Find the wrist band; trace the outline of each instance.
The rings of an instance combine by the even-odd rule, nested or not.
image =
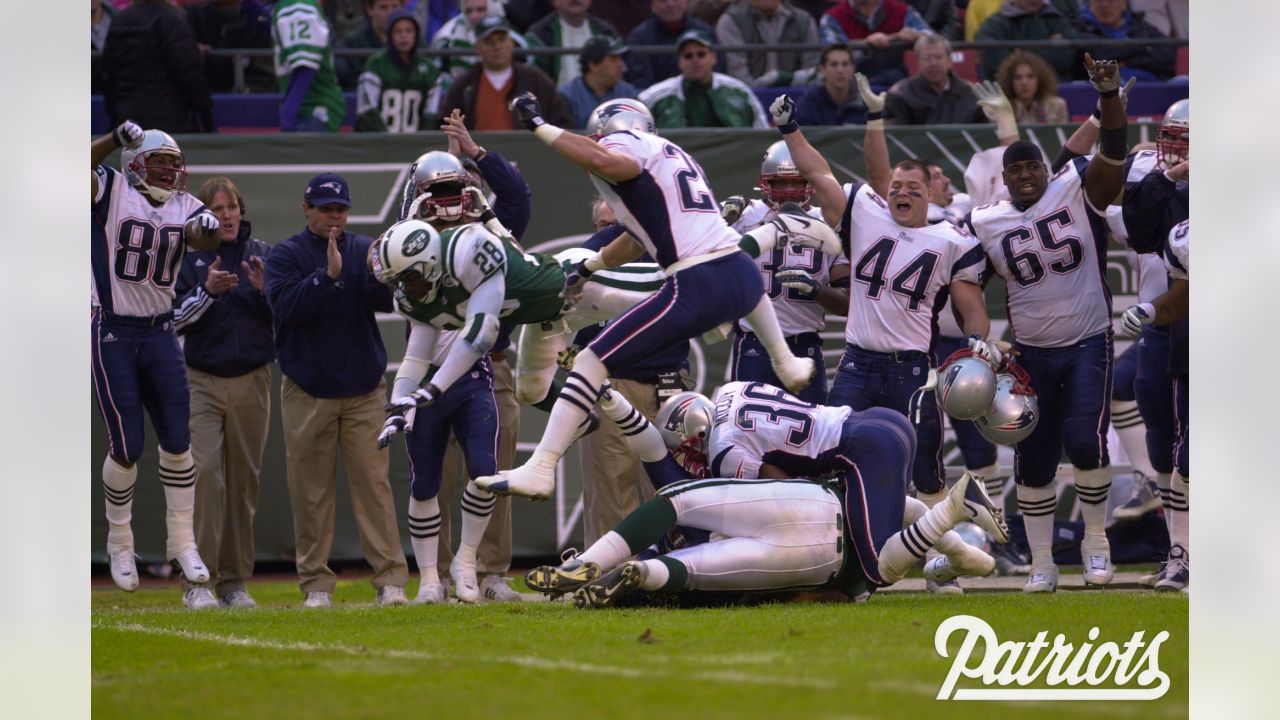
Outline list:
[[[866,126],[867,130],[875,129],[883,131],[885,126],[885,122],[882,116],[867,121]]]
[[[799,129],[798,123],[793,119],[781,125],[776,126],[781,134],[786,135],[795,132]]]
[[[1119,95],[1119,88],[1114,89],[1100,92],[1100,98],[1106,98],[1115,97]]]
[[[552,145],[565,131],[561,128],[551,125],[544,122],[537,127],[534,131],[534,135],[548,145]]]

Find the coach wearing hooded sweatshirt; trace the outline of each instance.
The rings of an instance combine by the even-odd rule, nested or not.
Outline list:
[[[297,566],[306,607],[329,607],[337,578],[327,564],[333,540],[338,449],[342,450],[355,517],[367,562],[372,566],[378,605],[408,604],[403,592],[407,573],[388,476],[388,453],[378,449],[377,440],[385,417],[387,356],[374,311],[392,312],[392,292],[369,273],[366,260],[372,238],[345,232],[351,203],[347,182],[340,175],[325,173],[309,181],[302,201],[308,227],[273,247],[266,262],[265,285],[274,320],[277,356],[282,373],[281,409],[285,434],[287,481],[293,513]]]
[[[418,21],[411,10],[402,8],[389,15],[387,30],[387,48],[369,57],[360,75],[357,88],[356,131],[413,132],[435,127],[434,115],[438,108],[438,98],[433,102],[432,95],[439,73],[438,63],[432,58],[418,57],[417,50],[420,33]]]

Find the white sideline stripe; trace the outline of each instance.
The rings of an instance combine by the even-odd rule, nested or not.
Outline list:
[[[449,660],[454,662],[465,661],[488,664],[507,664],[538,669],[560,670],[643,679],[660,677],[685,678],[748,685],[795,687],[830,690],[838,688],[838,683],[828,679],[778,676],[762,676],[734,671],[666,671],[654,669],[601,665],[533,656],[461,656],[451,653],[435,654],[421,651],[388,649],[378,650],[346,645],[313,643],[301,641],[282,642],[235,636],[147,626],[134,623],[109,623],[95,622],[91,627],[227,645],[282,651],[329,652],[368,658],[373,657],[427,661]]]

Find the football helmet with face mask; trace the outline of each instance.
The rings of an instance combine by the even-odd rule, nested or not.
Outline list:
[[[996,392],[988,411],[975,421],[980,434],[993,443],[1004,445],[1013,445],[1029,436],[1036,426],[1040,416],[1037,399],[1026,371],[1010,361],[1006,372],[997,375]]]
[[[793,202],[805,207],[810,204],[814,190],[812,186],[797,169],[785,142],[780,140],[767,147],[762,163],[757,188],[768,205],[775,210],[784,203]]]
[[[687,391],[671,397],[659,408],[655,423],[673,457],[683,468],[697,476],[705,476],[707,463],[707,443],[714,420],[715,406],[710,399],[699,393]]]
[[[1156,133],[1156,142],[1159,158],[1165,168],[1170,168],[1189,159],[1189,99],[1183,99],[1176,102],[1168,108]]]
[[[950,417],[960,420],[975,420],[988,412],[996,395],[997,385],[997,376],[989,363],[973,354],[971,350],[961,349],[950,355],[939,369],[936,393],[938,403]]]
[[[169,134],[159,130],[146,130],[140,144],[135,148],[123,150],[121,154],[121,169],[129,184],[158,203],[165,203],[175,191],[185,190],[187,175],[184,155],[176,142]],[[168,157],[169,161],[158,161],[162,157]]]
[[[438,294],[442,273],[442,241],[439,232],[425,221],[414,219],[407,219],[393,225],[375,241],[372,257],[373,273],[383,283],[402,288],[408,297],[423,303],[431,303]]]
[[[655,126],[652,114],[646,105],[635,99],[621,98],[607,101],[596,107],[589,116],[585,129],[586,134],[593,139],[598,139],[615,132],[627,130],[655,133]]]
[[[436,221],[451,223],[464,219],[470,210],[471,199],[464,189],[473,184],[472,178],[458,158],[449,153],[441,151],[431,151],[420,156],[411,167],[409,180],[404,191],[408,217],[429,222]]]

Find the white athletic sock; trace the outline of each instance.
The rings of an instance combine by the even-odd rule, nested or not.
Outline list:
[[[607,369],[588,347],[576,356],[573,370],[569,375],[551,412],[542,438],[536,450],[552,465],[562,457],[579,434],[581,425],[598,398],[600,389],[607,376]]]
[[[640,587],[647,591],[655,591],[660,590],[665,586],[669,579],[670,574],[667,565],[661,561],[654,559],[643,561],[646,569],[646,575]]]
[[[1043,567],[1053,564],[1052,546],[1053,530],[1057,500],[1055,483],[1044,487],[1033,487],[1018,485],[1016,489],[1018,505],[1023,517],[1027,537],[1032,556],[1032,566]]]
[[[778,322],[775,310],[772,302],[767,295],[762,295],[761,299],[753,310],[747,315],[746,319],[753,331],[766,349],[772,361],[777,362],[793,356],[792,352],[786,343]]]
[[[166,551],[168,559],[172,559],[179,554],[196,550],[194,531],[195,470],[193,459],[189,450],[175,455],[159,449],[159,476],[164,489],[166,505],[166,524],[167,530]]]
[[[892,535],[879,552],[878,569],[882,579],[887,583],[891,584],[904,577],[907,572],[937,544],[944,534],[957,524],[962,518],[956,517],[955,512],[949,503],[942,503],[930,508],[917,520],[900,532]]]
[[[1172,474],[1169,495],[1169,504],[1166,508],[1167,521],[1169,529],[1170,541],[1171,545],[1180,545],[1184,548],[1189,550],[1189,483],[1176,469]]]
[[[965,544],[962,538],[952,530],[945,531],[933,546],[933,550],[949,556],[953,555]],[[907,497],[904,509],[904,529],[923,518],[930,508],[926,503],[916,498]],[[931,551],[928,555],[936,554]],[[945,493],[941,493],[944,498]]]
[[[437,567],[439,536],[442,523],[437,496],[426,500],[416,500],[410,497],[408,508],[408,525],[411,538],[411,543],[423,584],[433,584],[439,582]],[[468,514],[464,513],[464,529]]]
[[[1172,514],[1170,507],[1171,498],[1170,493],[1172,481],[1172,473],[1157,473],[1156,478],[1159,494],[1161,498],[1164,518],[1168,533],[1172,538],[1172,530],[1171,526]]]
[[[905,498],[903,527],[904,529],[923,517],[930,507],[917,498],[909,497]]]
[[[616,424],[625,436],[629,449],[637,455],[645,462],[658,462],[668,455],[668,450],[659,431],[617,391],[611,391],[608,400],[602,398],[598,404],[604,414]]]
[[[1073,467],[1073,471],[1077,496],[1080,502],[1081,515],[1085,526],[1085,536],[1105,536],[1107,499],[1111,485],[1111,473],[1109,465],[1097,469],[1087,470]]]
[[[944,486],[944,489],[935,493],[927,493],[917,490],[916,494],[918,500],[928,508],[932,508],[936,506],[947,498],[948,493]],[[938,554],[939,550],[931,546],[927,549],[925,557],[930,559]]]
[[[603,571],[607,571],[627,560],[633,554],[627,542],[616,532],[612,529],[579,555],[579,559],[585,562],[595,562]]]
[[[461,503],[462,515],[460,542],[456,555],[461,556],[465,561],[476,562],[477,548],[487,527],[490,515],[497,501],[497,496],[475,486],[475,482],[471,479],[465,487]]]
[[[983,479],[985,489],[988,496],[996,507],[1002,510],[1004,509],[1003,493],[1007,481],[1007,477],[1000,475],[998,465],[993,464],[971,471]]]
[[[127,468],[117,464],[108,454],[102,470],[107,520],[109,525],[108,548],[126,547],[134,548],[134,541],[131,526],[131,508],[137,473],[137,465]]]
[[[1136,401],[1123,401],[1111,400],[1111,416],[1112,424],[1134,471],[1143,473],[1147,478],[1155,475],[1155,471],[1150,462],[1146,442],[1146,426],[1139,412]]]

